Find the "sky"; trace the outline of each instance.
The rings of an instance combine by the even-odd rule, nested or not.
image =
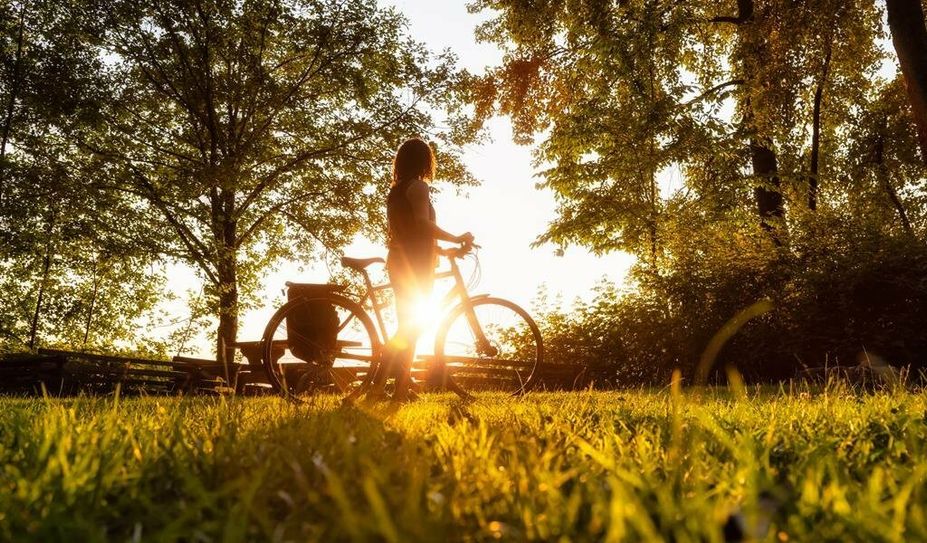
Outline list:
[[[480,280],[471,293],[490,293],[529,307],[543,284],[549,296],[570,303],[578,297],[588,299],[591,288],[604,279],[622,283],[633,261],[631,255],[619,253],[598,257],[579,247],[569,247],[562,256],[557,256],[555,247],[550,245],[534,248],[530,246],[555,215],[555,201],[552,192],[536,189],[537,172],[532,166],[532,147],[512,144],[510,124],[505,118],[496,118],[489,122],[490,141],[465,148],[463,160],[481,184],[464,190],[462,195],[446,186],[433,197],[439,225],[454,234],[470,231],[482,247],[479,252]],[[467,13],[465,1],[407,0],[381,0],[381,5],[395,7],[408,18],[410,35],[434,51],[449,49],[457,56],[461,67],[480,74],[486,66],[500,63],[501,53],[494,45],[476,43],[473,34],[475,27],[487,16]],[[283,263],[263,279],[261,287],[263,303],[242,315],[239,339],[258,340],[267,321],[282,299],[281,291],[286,281],[305,282],[328,282],[330,271],[324,264]],[[359,237],[345,251],[345,255],[357,257],[385,256],[385,247]],[[176,288],[199,291],[198,280],[190,270],[176,270],[171,277]],[[204,338],[194,346],[193,356],[212,357],[211,343]]]

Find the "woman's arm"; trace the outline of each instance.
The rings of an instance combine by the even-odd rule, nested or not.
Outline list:
[[[452,235],[438,226],[435,222],[431,220],[429,211],[430,203],[428,185],[423,181],[416,181],[411,183],[407,190],[406,195],[412,207],[413,215],[421,228],[431,232],[436,239],[455,243],[468,243],[473,241],[473,235],[468,232],[459,236]]]

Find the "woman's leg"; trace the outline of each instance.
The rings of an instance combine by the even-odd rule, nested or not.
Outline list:
[[[397,295],[396,301],[397,309],[398,329],[396,334],[390,341],[393,354],[390,368],[396,373],[396,380],[393,398],[397,400],[403,400],[407,399],[411,382],[411,371],[418,339],[421,334],[421,325],[418,320],[415,309],[419,293],[414,292],[403,295]]]
[[[430,295],[433,279],[433,268],[429,266],[415,265],[400,254],[388,259],[388,268],[395,298],[398,324],[397,334],[389,341],[388,350],[392,353],[390,364],[390,373],[396,373],[396,384],[394,398],[398,400],[404,400],[408,397],[411,380],[411,371],[415,353],[416,344],[421,334],[423,323],[419,322],[418,305]]]

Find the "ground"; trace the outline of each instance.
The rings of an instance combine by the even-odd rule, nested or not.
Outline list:
[[[0,541],[316,541],[359,540],[387,541],[500,540],[587,541],[712,541],[737,540],[796,541],[927,541],[927,410],[927,395],[903,391],[871,394],[832,387],[826,390],[738,390],[541,393],[518,399],[488,393],[467,406],[446,395],[431,396],[395,411],[384,405],[367,408],[343,408],[335,397],[320,397],[300,405],[273,398],[152,398],[0,399]]]

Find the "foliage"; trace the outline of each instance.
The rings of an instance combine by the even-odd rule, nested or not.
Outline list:
[[[132,209],[113,199],[87,197],[85,173],[59,157],[58,168],[46,168],[39,164],[29,167],[8,184],[6,194],[15,204],[7,207],[4,219],[8,227],[0,236],[3,248],[0,252],[0,345],[3,350],[55,345],[85,348],[112,348],[117,344],[140,346],[136,319],[151,310],[162,296],[164,281],[159,267],[155,264],[150,242],[156,238],[143,230],[145,223]]]
[[[152,309],[163,285],[154,253],[160,238],[132,202],[92,189],[102,172],[60,131],[49,127],[88,126],[100,122],[96,111],[104,92],[93,75],[101,66],[90,46],[99,22],[86,2],[4,3],[0,41],[3,69],[0,73],[0,99],[3,105],[2,130],[3,147],[0,156],[0,327],[0,350],[19,350],[43,346],[65,346],[108,350],[140,347],[136,318]],[[84,41],[66,38],[84,35]]]
[[[883,6],[869,0],[793,2],[767,0],[652,2],[647,0],[539,2],[477,0],[470,9],[491,14],[478,36],[506,51],[502,65],[473,80],[471,98],[484,118],[498,112],[513,118],[516,142],[540,138],[536,153],[544,187],[552,189],[560,209],[537,243],[579,244],[599,253],[621,249],[639,256],[631,291],[623,292],[602,285],[593,301],[567,310],[550,308],[544,326],[553,362],[581,362],[596,368],[601,383],[663,382],[676,367],[691,376],[702,351],[732,317],[761,299],[771,299],[776,309],[744,326],[720,353],[719,368],[732,363],[751,378],[789,378],[798,367],[855,363],[860,352],[879,353],[895,364],[921,367],[927,359],[921,304],[924,300],[925,168],[919,156],[914,118],[901,77],[883,80]]]
[[[476,135],[451,112],[440,118],[456,99],[453,90],[459,78],[451,54],[433,55],[407,35],[405,19],[395,10],[381,9],[372,0],[211,2],[107,0],[75,0],[54,5],[22,3],[2,6],[8,14],[25,17],[25,26],[3,19],[4,77],[0,95],[15,113],[5,117],[4,134],[11,134],[0,193],[5,202],[4,233],[18,240],[44,237],[18,267],[33,270],[38,261],[42,286],[49,282],[44,256],[73,238],[56,233],[71,228],[91,233],[91,240],[77,245],[92,254],[68,260],[83,267],[72,271],[88,278],[97,252],[107,261],[117,256],[145,271],[144,258],[185,262],[197,268],[206,283],[206,298],[219,321],[219,346],[235,342],[240,303],[248,303],[262,274],[280,258],[312,259],[327,251],[336,251],[361,231],[372,238],[383,235],[382,201],[388,185],[387,167],[397,142],[410,135],[422,134],[437,142],[442,175],[457,184],[474,181],[456,158],[460,146]],[[75,217],[75,206],[98,221],[90,226]],[[36,183],[34,165],[55,170]],[[92,236],[110,236],[128,244],[119,248]],[[18,296],[31,294],[24,282]],[[24,34],[27,47],[16,46]]]
[[[487,394],[465,408],[440,395],[392,412],[337,407],[337,398],[323,397],[300,406],[277,399],[188,399],[170,398],[42,400],[6,399],[0,412],[0,457],[3,461],[0,537],[10,541],[215,540],[554,541],[719,541],[735,539],[813,541],[900,541],[927,538],[924,466],[927,401],[923,395],[898,391],[865,396],[835,386],[819,393],[709,391],[696,395],[641,392],[534,394],[520,400]]]
[[[541,186],[551,188],[559,205],[558,213],[538,242],[584,245],[599,253],[619,249],[635,253],[649,266],[664,266],[673,223],[680,213],[742,217],[746,211],[759,216],[753,220],[783,246],[805,208],[817,209],[822,190],[830,190],[828,205],[840,206],[847,179],[858,156],[846,153],[846,142],[861,135],[860,114],[885,87],[875,72],[885,57],[877,42],[884,35],[878,7],[871,1],[780,2],[775,0],[653,2],[644,0],[614,3],[593,1],[537,2],[482,0],[470,3],[471,11],[485,11],[493,15],[477,35],[507,52],[502,65],[473,81],[471,98],[484,118],[498,112],[512,117],[517,141],[527,142],[541,135],[535,158],[543,169]]]
[[[567,309],[547,306],[540,318],[549,363],[578,363],[588,366],[599,386],[626,386],[665,382],[676,368],[688,379],[695,379],[697,366],[711,339],[738,313],[760,300],[771,300],[774,309],[746,323],[722,349],[713,367],[722,374],[728,365],[737,368],[746,378],[760,380],[792,378],[801,369],[832,365],[856,365],[863,356],[880,357],[892,365],[923,369],[927,358],[927,317],[923,309],[927,303],[927,249],[919,239],[902,232],[888,233],[877,228],[878,219],[847,221],[845,217],[818,213],[813,236],[792,238],[791,244],[802,253],[782,259],[769,250],[769,240],[751,228],[731,237],[738,225],[722,224],[689,232],[685,242],[674,248],[673,264],[657,274],[638,268],[631,285],[621,290],[607,283],[599,285],[592,300]],[[706,246],[713,247],[710,253],[700,249]]]
[[[157,268],[148,267],[145,260],[122,256],[111,257],[90,252],[84,256],[75,251],[56,255],[52,272],[44,276],[40,273],[42,266],[27,258],[6,261],[0,275],[0,305],[5,311],[1,332],[0,351],[24,351],[28,346],[40,289],[43,297],[35,332],[37,339],[34,347],[76,349],[112,353],[124,352],[162,354],[163,347],[151,338],[152,327],[158,324],[158,315],[154,313],[157,303],[163,299],[164,276]]]

